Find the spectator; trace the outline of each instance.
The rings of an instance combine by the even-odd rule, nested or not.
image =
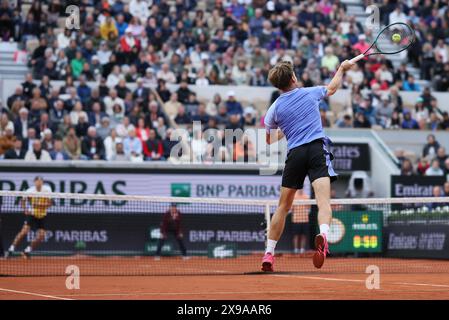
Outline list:
[[[408,159],[404,159],[401,166],[401,175],[405,176],[409,176],[414,175],[413,166],[412,162]]]
[[[27,138],[27,133],[29,126],[29,114],[28,110],[24,107],[22,107],[19,111],[19,117],[15,120],[14,127],[14,131],[16,135],[17,136],[21,138]]]
[[[131,160],[130,155],[128,155],[125,153],[124,146],[123,142],[119,140],[119,141],[116,142],[115,147],[115,151],[113,155],[111,156],[110,160],[113,161],[129,161]]]
[[[123,144],[125,155],[134,161],[143,161],[143,146],[142,141],[138,138],[136,136],[136,131],[133,127],[128,130],[128,136],[123,140]],[[150,135],[151,137],[151,132]]]
[[[235,92],[231,90],[232,91],[228,91],[227,95],[228,99],[225,103],[228,115],[238,114],[241,115],[243,114],[243,109],[241,105],[235,98]]]
[[[441,169],[439,165],[439,161],[435,159],[436,160],[433,160],[430,167],[425,171],[425,175],[428,176],[440,176],[444,175],[444,173],[442,169]]]
[[[81,143],[79,139],[76,135],[76,132],[74,127],[70,127],[66,136],[64,137],[63,142],[63,148],[65,152],[66,152],[70,159],[75,160],[79,160],[81,157]]]
[[[429,167],[430,169],[430,164],[428,159],[427,157],[423,157],[419,159],[417,167],[417,171],[419,175],[425,175],[426,172]]]
[[[15,139],[14,144],[14,146],[6,151],[4,155],[4,158],[7,159],[13,159],[17,160],[19,159],[23,160],[25,157],[26,152],[23,148],[22,140],[20,139]],[[1,142],[1,137],[0,140]]]
[[[163,156],[164,152],[162,141],[157,137],[156,132],[153,128],[150,131],[148,140],[143,144],[143,152],[145,156],[145,160],[148,161],[163,160]]]
[[[405,91],[421,91],[421,87],[416,83],[415,84],[415,79],[413,75],[409,75],[407,79],[403,83],[403,87],[401,88]]]
[[[121,108],[123,114],[124,112],[124,102],[122,98],[118,97],[118,95],[117,90],[113,89],[112,88],[109,92],[109,96],[108,96],[104,99],[105,109],[106,114],[111,117],[114,114],[113,109],[114,105],[119,105]]]
[[[52,151],[54,147],[54,143],[53,134],[51,130],[47,128],[47,129],[44,130],[41,135],[42,137],[42,148],[47,151],[50,152]]]
[[[449,158],[445,160],[444,167],[444,173],[446,177],[446,179],[449,183]]]
[[[337,120],[336,125],[339,128],[351,128],[353,127],[352,120],[351,116],[347,114],[345,114],[342,119]]]
[[[103,140],[110,135],[111,131],[111,123],[109,117],[105,116],[104,115],[101,119],[100,125],[97,129],[97,135]]]
[[[182,105],[178,100],[178,94],[175,92],[173,92],[170,97],[170,99],[166,102],[165,103],[163,108],[165,113],[170,119],[174,119],[176,116],[178,111],[182,106]]]
[[[123,146],[122,139],[118,137],[117,132],[114,127],[112,128],[109,136],[105,138],[104,143],[106,160],[113,160],[116,154],[116,148],[118,142],[122,143],[122,148]]]
[[[81,146],[81,151],[84,156],[89,160],[105,160],[105,153],[103,141],[100,137],[97,136],[97,132],[95,128],[91,126],[88,130],[87,135],[82,141]]]
[[[187,114],[183,105],[181,105],[178,109],[178,111],[174,119],[175,123],[182,125],[185,124],[183,125],[191,124],[192,120],[190,116]]]
[[[419,127],[418,122],[414,119],[413,119],[410,111],[408,110],[404,110],[404,118],[401,125],[402,129],[419,129]]]
[[[50,155],[47,151],[42,149],[42,145],[40,141],[40,140],[35,139],[32,144],[32,148],[26,152],[25,156],[25,160],[28,161],[43,161],[47,162],[52,161]]]
[[[443,196],[445,197],[449,197],[449,181],[447,182],[445,182],[443,188]]]
[[[6,152],[11,149],[14,148],[15,142],[16,139],[14,135],[13,127],[14,126],[10,125],[0,134],[0,157],[3,157],[5,153]]]
[[[176,83],[176,78],[173,72],[171,70],[170,72],[169,65],[166,63],[164,63],[161,68],[161,69],[157,74],[157,79],[161,79],[168,83]]]
[[[446,160],[447,158],[448,160],[448,154],[447,156],[445,148],[440,146],[437,150],[436,159],[437,160],[438,160],[440,168],[444,169],[444,164]]]
[[[440,145],[433,134],[429,134],[427,137],[427,142],[424,147],[422,153],[423,157],[429,157],[433,158],[437,153],[437,152],[440,147]]]
[[[67,154],[63,148],[63,143],[61,139],[60,138],[56,138],[54,142],[54,147],[52,151],[50,151],[50,155],[52,160],[62,161],[69,160],[70,160],[70,156]]]
[[[337,56],[335,54],[334,56],[333,49],[330,47],[326,47],[325,50],[325,55],[322,57],[321,62],[321,67],[327,68],[328,70],[332,72],[336,71],[336,69],[340,62]]]

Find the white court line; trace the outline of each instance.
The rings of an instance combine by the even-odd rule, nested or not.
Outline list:
[[[71,295],[70,296],[90,296],[94,297],[109,296],[143,296],[148,295],[165,296],[163,295],[172,296],[181,296],[188,295],[186,296],[195,295],[224,295],[247,294],[282,294],[305,293],[316,293],[316,290],[296,290],[292,291],[234,291],[212,292],[147,292],[125,293],[90,293],[82,294],[82,293]],[[61,296],[67,296],[69,295],[58,295]],[[336,292],[331,290],[329,292]]]
[[[367,280],[352,279],[336,278],[332,278],[316,277],[310,276],[290,275],[273,275],[271,276],[282,277],[288,277],[299,278],[317,280],[329,281],[346,282],[363,282],[363,283]],[[384,283],[387,284],[405,285],[410,286],[423,286],[436,287],[440,287],[449,288],[449,285],[437,284],[419,283],[397,282],[391,282],[389,283]]]
[[[4,288],[0,288],[0,291],[8,292],[13,293],[19,294],[30,295],[39,297],[43,297],[52,299],[61,300],[74,300],[74,299],[59,297],[57,296],[47,295],[36,293],[24,291],[13,290]]]
[[[419,286],[423,286],[440,287],[449,288],[449,285],[438,284],[434,284],[418,283],[413,283],[401,282],[397,282],[392,284],[404,285]]]
[[[281,277],[300,278],[304,279],[319,280],[330,281],[349,282],[365,282],[365,280],[351,279],[333,278],[328,278],[309,276],[291,275],[278,275],[274,274],[271,276]]]

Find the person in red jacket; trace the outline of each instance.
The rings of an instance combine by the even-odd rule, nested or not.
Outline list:
[[[143,152],[145,156],[145,160],[149,161],[156,160],[163,160],[163,156],[164,152],[162,141],[158,138],[155,130],[154,129],[150,129],[149,134],[149,136],[147,140],[143,142]]]
[[[140,41],[136,38],[134,37],[132,33],[132,29],[128,27],[125,31],[125,34],[121,37],[120,42],[123,52],[128,53],[132,52],[134,48],[140,49]]]
[[[176,204],[172,203],[169,209],[164,213],[162,221],[160,226],[160,230],[161,236],[158,242],[158,244],[155,259],[158,260],[160,259],[161,251],[163,245],[168,236],[169,233],[173,234],[178,242],[183,258],[187,258],[187,251],[183,241],[183,236],[182,225],[181,223],[182,219],[181,212],[177,208]]]
[[[128,27],[125,31],[125,34],[120,38],[120,42],[121,50],[124,54],[126,64],[130,64],[137,59],[139,53],[141,48],[141,44],[139,40],[135,37],[134,37],[132,33],[132,29]]]

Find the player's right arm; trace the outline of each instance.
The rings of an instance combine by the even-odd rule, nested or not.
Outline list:
[[[353,67],[355,63],[352,63],[348,60],[344,60],[341,64],[334,76],[330,82],[327,86],[327,96],[332,96],[338,89],[341,85],[343,76],[346,71]]]

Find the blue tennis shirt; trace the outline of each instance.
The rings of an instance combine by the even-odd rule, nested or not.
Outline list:
[[[320,138],[325,138],[325,134],[322,125],[319,108],[320,100],[326,96],[328,90],[323,86],[306,88],[298,88],[281,94],[269,108],[264,119],[264,123],[268,134],[271,129],[280,129],[286,137],[287,141],[288,150],[310,142]]]

